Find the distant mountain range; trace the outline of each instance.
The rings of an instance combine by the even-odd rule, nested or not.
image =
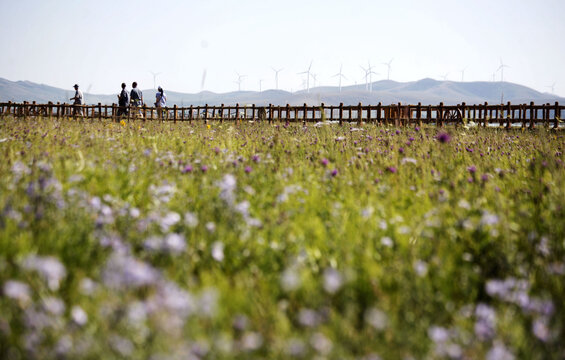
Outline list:
[[[248,91],[241,91],[225,93],[215,93],[207,91],[191,94],[169,91],[165,89],[169,106],[175,105],[182,106],[210,104],[214,105],[255,104],[259,106],[271,104],[278,105],[300,105],[305,103],[312,105],[323,103],[327,105],[338,105],[342,103],[349,105],[361,103],[366,104],[395,104],[400,102],[406,104],[416,104],[420,102],[425,105],[443,103],[447,105],[465,102],[469,104],[478,104],[486,102],[493,104],[500,103],[503,92],[503,102],[526,103],[533,101],[537,104],[558,102],[565,103],[565,99],[548,93],[541,93],[525,86],[507,82],[467,82],[439,81],[427,78],[418,81],[408,82],[398,82],[387,80],[377,81],[372,84],[373,92],[366,91],[364,85],[345,86],[340,92],[338,87],[318,87],[310,89],[310,92],[300,91],[292,93],[280,90],[268,90],[260,92]],[[56,102],[69,102],[69,98],[74,95],[74,89],[67,90],[28,81],[11,81],[0,78],[0,102],[11,102],[35,101],[39,103]],[[111,95],[85,94],[86,104],[111,104],[117,102],[117,93]],[[143,90],[145,103],[152,104],[154,100],[155,90]]]

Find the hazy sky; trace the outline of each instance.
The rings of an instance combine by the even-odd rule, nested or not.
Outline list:
[[[296,73],[306,70],[312,60],[312,73],[317,74],[317,85],[338,85],[336,75],[343,63],[344,85],[365,84],[364,73],[360,66],[374,65],[373,81],[387,78],[387,67],[381,63],[392,60],[390,79],[398,81],[412,81],[427,77],[461,81],[464,68],[464,81],[485,81],[500,80],[501,73],[497,72],[501,59],[510,67],[504,68],[504,80],[529,86],[539,91],[550,92],[552,83],[557,94],[565,97],[565,0],[435,0],[342,0],[286,0],[186,0],[137,1],[121,0],[0,0],[0,50],[0,76],[12,80],[27,80],[70,89],[75,82],[94,93],[117,93],[122,82],[137,81],[143,89],[154,87],[151,72],[160,72],[156,82],[167,90],[197,92],[203,89],[218,92],[238,90],[236,71],[243,75],[242,90],[258,90],[262,78],[262,90],[275,88],[275,74],[271,67],[284,69],[279,73],[279,89],[296,91],[304,88],[304,76]]]

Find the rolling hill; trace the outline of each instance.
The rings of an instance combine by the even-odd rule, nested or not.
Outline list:
[[[205,91],[194,94],[166,91],[169,106],[176,104],[180,106],[196,105],[245,104],[268,105],[268,104],[283,105],[319,104],[336,105],[343,103],[347,105],[362,103],[367,104],[376,104],[380,102],[384,104],[408,103],[413,104],[420,102],[424,104],[457,104],[463,102],[474,104],[487,102],[492,104],[499,103],[504,92],[504,102],[521,103],[542,103],[565,102],[565,98],[546,93],[541,93],[525,86],[507,82],[467,82],[439,81],[428,78],[411,82],[398,82],[387,80],[373,82],[373,92],[365,91],[365,85],[358,85],[343,87],[341,93],[337,87],[319,87],[310,89],[310,92],[300,91],[292,93],[280,90],[268,90],[260,92],[250,91],[243,91],[220,93]],[[39,103],[54,102],[68,102],[73,93],[72,89],[67,90],[28,81],[11,81],[0,78],[0,102],[14,101],[12,102],[35,101]],[[117,102],[116,94],[84,94],[87,104],[109,104]],[[146,103],[152,104],[155,90],[143,90]]]

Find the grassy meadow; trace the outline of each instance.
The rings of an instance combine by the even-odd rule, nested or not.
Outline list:
[[[565,134],[548,130],[412,127],[402,128],[327,124],[203,123],[126,122],[0,118],[0,353],[4,359],[313,359],[555,359],[565,357]]]

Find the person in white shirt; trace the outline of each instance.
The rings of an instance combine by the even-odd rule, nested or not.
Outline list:
[[[161,108],[167,107],[166,106],[166,102],[167,98],[161,86],[158,87],[158,91],[156,94],[156,100],[155,105],[157,108],[157,112],[160,119],[163,115],[164,109]]]
[[[75,83],[74,87],[75,91],[75,95],[72,99],[71,97],[70,100],[74,100],[73,105],[84,105],[85,103],[83,94],[81,90],[79,90],[79,85]],[[77,115],[77,114],[81,116],[83,115],[82,108],[81,106],[75,106],[73,109],[73,116]]]

